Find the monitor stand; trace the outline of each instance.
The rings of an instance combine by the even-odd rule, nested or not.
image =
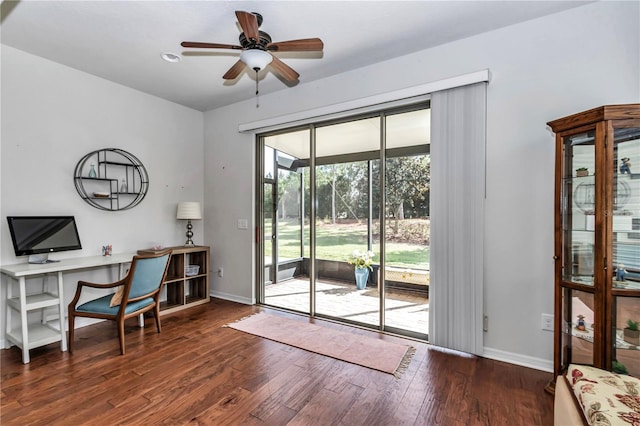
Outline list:
[[[56,260],[49,260],[48,258],[48,254],[44,253],[46,254],[34,254],[30,255],[28,259],[28,263],[33,264],[44,264],[58,262],[60,261]]]

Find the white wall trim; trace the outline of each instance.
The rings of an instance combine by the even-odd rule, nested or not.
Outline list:
[[[539,370],[552,373],[554,371],[553,366],[553,361],[541,358],[533,357],[486,347],[484,349],[482,356],[486,358],[492,359]]]
[[[215,291],[211,291],[209,296],[221,299],[238,303],[249,305],[255,305],[256,303],[255,299],[253,298],[240,297],[236,295],[232,294]]]
[[[275,130],[285,126],[290,127],[316,121],[321,117],[325,119],[335,118],[335,114],[344,115],[345,112],[367,108],[372,108],[383,104],[388,108],[392,102],[399,103],[418,102],[427,99],[429,94],[434,92],[481,82],[490,82],[490,71],[486,69],[479,71],[398,90],[379,94],[344,102],[285,115],[252,122],[239,124],[239,132],[262,132]]]

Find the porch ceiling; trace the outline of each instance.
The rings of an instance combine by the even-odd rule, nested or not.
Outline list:
[[[375,117],[331,125],[317,127],[316,140],[316,157],[325,157],[379,150],[380,129],[379,118]],[[430,108],[387,116],[387,130],[386,145],[388,149],[430,144]],[[297,159],[309,160],[309,129],[270,136],[266,137],[265,144]]]

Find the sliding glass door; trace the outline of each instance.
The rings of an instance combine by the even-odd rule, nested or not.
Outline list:
[[[259,245],[259,261],[264,259],[263,274],[261,281],[263,287],[257,293],[263,297],[262,303],[282,308],[308,313],[310,312],[309,250],[309,211],[308,207],[309,191],[309,129],[264,137],[258,148],[264,153],[263,162],[261,207],[262,217],[259,222],[263,224],[262,240]]]
[[[430,281],[429,247],[430,237],[429,195],[430,183],[430,109],[422,109],[417,111],[386,115],[385,124],[385,179],[384,183],[386,223],[384,237],[385,326],[388,330],[396,331],[426,339],[428,331],[428,293]]]
[[[426,104],[409,109],[381,112],[345,120],[314,124],[297,129],[259,136],[258,146],[260,170],[256,187],[261,188],[256,211],[263,226],[258,243],[260,278],[259,301],[264,304],[362,325],[426,338],[428,327],[429,250],[429,110]]]
[[[380,117],[366,118],[323,126],[316,128],[316,166],[315,181],[317,205],[316,227],[316,267],[318,279],[315,288],[317,314],[374,326],[380,326],[380,307],[376,276],[369,267],[358,268],[349,262],[356,253],[373,253],[374,261],[380,252],[379,246],[374,246],[372,238],[372,217],[374,213],[372,207],[372,170],[379,163],[380,137]],[[354,288],[356,270],[368,275],[362,288]]]

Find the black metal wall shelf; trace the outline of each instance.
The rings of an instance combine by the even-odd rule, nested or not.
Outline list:
[[[82,199],[92,206],[102,210],[113,211],[129,209],[140,203],[148,191],[149,181],[147,171],[139,159],[132,154],[118,148],[106,148],[87,153],[76,165],[74,175],[75,187]]]

